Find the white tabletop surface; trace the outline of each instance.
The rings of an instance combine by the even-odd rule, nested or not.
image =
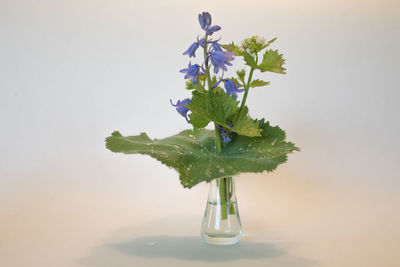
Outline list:
[[[244,234],[239,245],[219,247],[204,244],[200,237],[200,227],[208,189],[208,185],[202,184],[189,191],[181,189],[173,171],[161,167],[157,177],[145,176],[144,170],[139,172],[133,167],[128,167],[128,160],[119,159],[89,165],[61,166],[29,173],[36,178],[33,182],[8,188],[14,192],[2,196],[0,230],[0,256],[3,266],[186,266],[241,266],[248,264],[255,266],[340,266],[344,267],[363,266],[398,266],[399,256],[400,220],[398,198],[378,194],[374,189],[329,187],[310,181],[304,172],[293,173],[284,167],[272,174],[254,175],[243,175],[237,179],[237,193]],[[158,172],[149,170],[157,162],[136,158],[140,163],[148,168],[148,172],[153,175]],[[147,181],[134,180],[136,174]],[[8,176],[16,181],[22,177]],[[125,171],[115,171],[123,167]]]

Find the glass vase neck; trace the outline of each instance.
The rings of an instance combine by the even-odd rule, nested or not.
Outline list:
[[[241,225],[235,192],[234,178],[220,178],[211,181],[207,204],[202,226],[202,237],[205,242],[216,245],[227,245],[236,244],[239,240],[242,234]]]

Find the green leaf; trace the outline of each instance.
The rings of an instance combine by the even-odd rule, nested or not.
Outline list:
[[[160,140],[156,139],[150,139],[144,132],[137,136],[132,136],[124,137],[118,132],[114,132],[111,136],[106,138],[106,147],[110,150],[114,152],[129,154],[143,154],[148,155],[158,160],[169,167],[174,169],[179,173],[181,184],[186,188],[190,188],[203,181],[209,182],[215,178],[230,177],[245,172],[255,172],[272,171],[280,164],[286,161],[287,154],[299,149],[292,143],[285,141],[285,133],[278,127],[271,127],[268,122],[258,121],[263,130],[263,135],[259,137],[234,136],[231,142],[225,146],[223,150],[220,154],[216,154],[215,147],[215,132],[210,130],[202,129],[185,130],[176,135],[166,138]]]
[[[253,56],[249,53],[237,46],[232,42],[231,44],[223,45],[220,46],[227,50],[228,50],[235,53],[236,56],[241,56],[243,57],[246,64],[247,65],[251,67],[257,67],[256,61],[255,60]]]
[[[191,110],[190,121],[195,128],[203,128],[211,121],[226,128],[238,134],[252,137],[261,135],[261,131],[258,126],[247,114],[248,110],[246,109],[243,116],[235,122],[234,126],[232,128],[227,121],[235,117],[239,109],[238,105],[238,101],[235,100],[233,96],[227,94],[221,89],[214,88],[212,96],[207,93],[194,93],[190,104],[184,105]]]
[[[202,84],[201,84],[200,80],[195,84],[194,84],[189,80],[187,81],[186,82],[186,86],[185,88],[189,90],[193,90],[193,89],[198,91],[201,92],[205,92],[206,90]]]
[[[242,86],[244,85],[240,83],[236,78],[233,77],[229,79],[232,79],[234,81],[235,85],[239,85]]]
[[[277,39],[278,38],[274,38],[272,39],[262,46],[261,50],[267,47]]]
[[[187,107],[191,110],[192,114],[196,114],[196,115],[217,123],[218,124],[226,124],[226,120],[231,116],[237,112],[238,108],[238,101],[235,100],[233,96],[229,96],[222,90],[213,90],[213,94],[211,98],[209,93],[204,93],[194,94],[189,104],[185,105]]]
[[[213,86],[216,82],[217,84],[217,78],[215,75],[211,77],[211,83]],[[205,76],[204,74],[203,76]]]
[[[207,118],[202,116],[197,113],[191,113],[190,115],[189,113],[190,123],[196,128],[203,128],[207,126],[209,124],[210,120]]]
[[[250,54],[246,52],[243,52],[242,55],[246,64],[247,65],[251,67],[252,67],[256,68],[257,66],[256,62],[253,56]]]
[[[242,56],[244,52],[245,51],[240,50],[239,46],[235,45],[232,41],[230,44],[225,44],[219,45],[223,48],[228,51],[233,52],[234,52],[236,56]]]
[[[268,122],[266,123],[262,120],[258,122],[263,130],[262,137],[254,137],[252,138],[244,136],[235,136],[231,142],[222,151],[221,156],[229,160],[231,164],[235,167],[239,173],[244,172],[253,172],[272,171],[281,163],[285,162],[287,159],[287,154],[299,150],[293,143],[285,141],[286,133],[277,126],[275,127],[271,127]]]
[[[263,56],[263,59],[260,65],[256,67],[262,72],[268,71],[278,73],[285,74],[286,69],[281,66],[285,63],[285,59],[283,59],[283,55],[279,54],[277,50],[266,50]]]
[[[233,131],[240,135],[242,135],[250,137],[254,137],[261,136],[262,130],[259,126],[258,122],[250,118],[248,114],[248,107],[244,106],[241,114],[240,117],[237,117],[233,127],[227,126],[228,129]]]
[[[206,76],[204,75],[200,76],[199,77],[198,75],[197,80],[201,82],[205,82],[206,80]]]
[[[239,79],[243,84],[245,83],[244,78],[245,80],[245,69],[241,69],[243,70],[239,70],[236,72]]]
[[[265,81],[257,79],[255,80],[254,80],[250,83],[250,87],[255,88],[253,87],[258,87],[265,86],[270,84],[270,82]]]
[[[186,83],[185,88],[189,90],[191,90],[195,89],[195,85],[189,80],[187,80]]]

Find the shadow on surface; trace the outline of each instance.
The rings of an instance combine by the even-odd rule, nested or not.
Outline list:
[[[287,248],[290,244],[279,244],[270,242],[262,243],[241,241],[239,244],[227,246],[215,246],[204,243],[200,237],[190,236],[149,235],[135,238],[124,242],[117,242],[105,244],[97,247],[90,256],[80,260],[79,262],[87,266],[107,267],[114,266],[128,267],[135,266],[145,266],[149,264],[158,264],[155,266],[171,266],[171,260],[173,260],[173,266],[188,266],[190,260],[190,266],[225,266],[225,263],[231,267],[243,266],[244,261],[253,266],[295,267],[307,267],[316,266],[315,262],[301,257],[294,256],[289,254]]]
[[[166,236],[143,236],[124,243],[107,244],[110,246],[121,252],[134,256],[150,258],[175,258],[184,260],[205,261],[230,261],[240,259],[255,259],[276,257],[286,253],[285,251],[276,247],[272,244],[264,243],[249,243],[243,242],[235,245],[225,246],[215,246],[206,244],[198,237],[194,237],[190,236],[186,237]]]

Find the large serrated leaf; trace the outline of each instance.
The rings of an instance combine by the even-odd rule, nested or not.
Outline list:
[[[278,127],[271,127],[268,122],[261,121],[257,123],[262,126],[263,133],[261,137],[250,137],[235,135],[230,143],[226,145],[220,154],[216,154],[215,149],[215,135],[214,131],[202,129],[185,130],[176,135],[166,138],[160,140],[156,139],[150,139],[144,132],[137,136],[132,136],[124,137],[118,132],[114,132],[111,136],[106,138],[106,147],[113,152],[118,152],[128,154],[143,154],[148,155],[158,160],[164,164],[174,169],[179,173],[181,183],[185,188],[190,188],[203,181],[210,181],[217,178],[228,177],[245,172],[255,172],[272,171],[280,164],[286,161],[287,154],[299,149],[292,143],[285,141],[285,133]]]

